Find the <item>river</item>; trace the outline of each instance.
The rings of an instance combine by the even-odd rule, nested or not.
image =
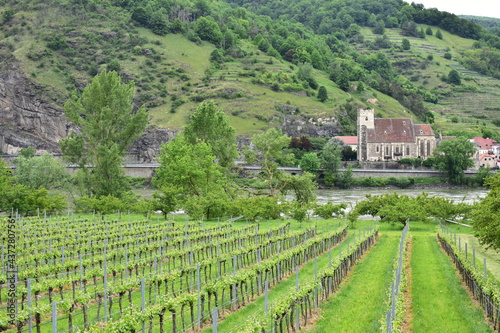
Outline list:
[[[387,189],[366,188],[362,189],[358,189],[336,190],[328,189],[316,191],[317,199],[318,203],[322,204],[331,201],[336,204],[344,202],[350,204],[354,204],[363,199],[369,194],[374,195],[379,195],[387,193],[392,193],[396,192],[400,194],[405,194],[411,196],[416,196],[424,192],[432,196],[438,196],[452,199],[456,202],[463,201],[467,203],[471,203],[476,202],[482,198],[485,197],[488,191],[485,189],[477,188],[469,189],[463,188],[455,189]]]
[[[486,189],[476,188],[471,188],[435,189],[394,189],[365,188],[361,189],[349,189],[345,190],[331,189],[323,189],[315,191],[318,203],[322,204],[331,201],[336,204],[344,202],[353,205],[359,201],[365,199],[367,194],[376,195],[380,195],[386,193],[392,193],[396,192],[400,194],[404,194],[412,196],[417,196],[423,192],[427,193],[431,196],[437,196],[449,198],[457,202],[463,201],[467,203],[472,203],[477,201],[481,198],[485,197],[488,191]],[[148,198],[151,198],[154,190],[150,189],[140,189],[138,190],[134,190],[136,193]]]

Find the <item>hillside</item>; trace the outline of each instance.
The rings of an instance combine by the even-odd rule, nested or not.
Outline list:
[[[337,29],[330,34],[318,33],[319,28],[287,18],[286,7],[280,15],[263,16],[227,3],[199,1],[183,4],[159,4],[148,1],[104,2],[85,1],[77,4],[60,0],[41,2],[25,0],[16,2],[0,1],[2,28],[0,35],[0,106],[4,112],[0,117],[0,148],[5,152],[19,146],[34,145],[41,149],[57,151],[57,140],[65,136],[72,126],[63,119],[63,105],[74,94],[78,94],[94,75],[102,70],[117,70],[124,81],[134,80],[137,90],[136,105],[145,104],[149,110],[151,128],[174,130],[182,129],[194,109],[203,99],[213,99],[226,113],[240,136],[246,137],[270,127],[281,127],[289,135],[331,136],[355,134],[355,110],[359,107],[374,107],[378,116],[387,117],[411,116],[420,122],[435,120],[434,129],[445,134],[465,130],[475,135],[485,128],[498,130],[490,121],[499,117],[500,80],[485,76],[467,69],[458,61],[463,53],[473,48],[475,41],[442,30],[443,38],[402,36],[400,27],[385,28],[386,45],[379,46],[381,36],[373,33],[373,27],[351,23],[345,37],[339,35]],[[443,81],[452,68],[461,74],[463,85],[452,85]],[[317,97],[317,89],[323,85],[328,93],[328,99],[322,103]],[[411,48],[403,51],[400,46],[403,38],[410,40]],[[438,27],[418,24],[417,30],[429,28],[436,32]],[[389,17],[396,17],[403,7],[392,12]],[[452,59],[443,58],[448,51]]]

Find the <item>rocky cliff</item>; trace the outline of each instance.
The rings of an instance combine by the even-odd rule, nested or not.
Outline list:
[[[50,102],[41,97],[35,92],[43,90],[14,67],[4,70],[0,74],[0,152],[15,155],[22,148],[30,146],[34,147],[38,150],[45,150],[51,152],[59,152],[58,140],[66,136],[71,126],[65,118],[62,110],[53,106]]]

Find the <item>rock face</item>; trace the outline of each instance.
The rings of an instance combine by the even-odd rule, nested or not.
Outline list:
[[[338,125],[336,120],[332,117],[316,118],[305,118],[298,116],[286,116],[282,125],[282,130],[285,135],[292,137],[298,137],[304,135],[312,137],[331,137],[335,136],[339,134],[342,128]]]
[[[144,134],[129,147],[128,152],[136,156],[142,162],[153,162],[156,156],[160,153],[162,144],[167,142],[176,136],[179,130],[168,129],[158,128],[154,128],[148,127],[144,132]]]
[[[62,110],[56,108],[47,101],[40,97],[34,92],[42,89],[29,80],[19,71],[13,69],[10,71],[4,71],[0,73],[0,150],[4,153],[15,155],[22,148],[31,146],[38,150],[43,150],[55,153],[60,152],[58,143],[59,139],[66,137],[71,126],[65,118]]]

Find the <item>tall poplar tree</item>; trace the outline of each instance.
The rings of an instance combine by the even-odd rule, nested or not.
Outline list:
[[[142,133],[148,121],[146,111],[142,107],[134,113],[133,109],[134,83],[122,83],[117,73],[104,71],[93,78],[92,82],[86,87],[80,97],[74,96],[72,100],[66,103],[64,107],[65,114],[69,120],[79,127],[79,131],[73,132],[65,139],[61,140],[61,148],[66,161],[78,165],[83,175],[82,180],[86,195],[99,197],[109,195],[120,197],[129,187],[121,168],[126,150]]]

